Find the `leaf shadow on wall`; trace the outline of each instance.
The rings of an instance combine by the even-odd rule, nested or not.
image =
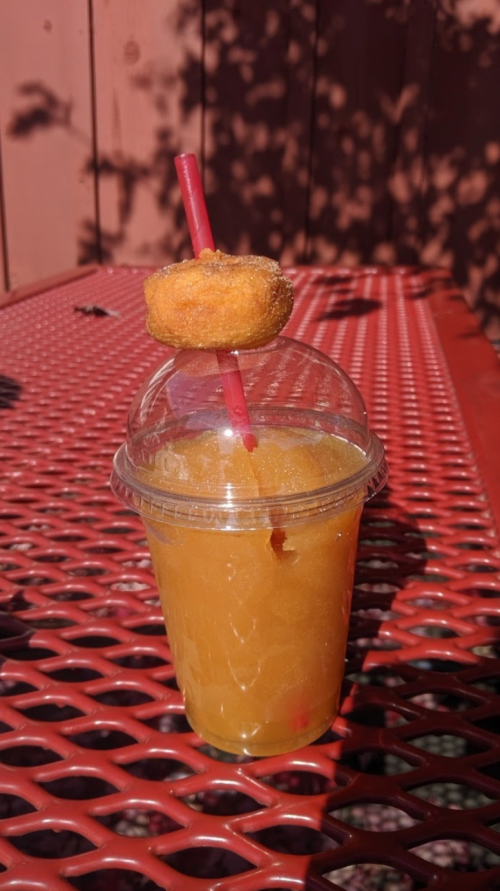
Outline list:
[[[118,252],[130,251],[129,263],[165,264],[190,255],[191,251],[173,163],[174,156],[183,151],[183,127],[201,120],[200,153],[211,220],[217,246],[232,253],[265,253],[287,264],[409,264],[449,268],[491,337],[500,337],[500,122],[495,110],[500,100],[500,27],[495,5],[481,4],[481,10],[450,2],[413,4],[394,0],[340,0],[333,11],[327,0],[307,0],[297,4],[231,1],[223,6],[210,0],[204,6],[202,58],[188,49],[175,79],[165,60],[155,59],[136,65],[130,74],[131,97],[135,95],[138,109],[147,103],[157,119],[151,130],[149,151],[141,158],[120,150],[94,156],[91,141],[73,128],[71,103],[34,80],[19,86],[20,107],[10,120],[9,137],[23,140],[56,126],[89,143],[87,172],[96,175],[100,187],[116,193],[116,224],[102,227],[95,218],[82,221],[80,233],[80,262],[113,261]],[[137,233],[140,196],[148,194],[165,220],[161,231]],[[188,0],[179,9],[175,26],[178,37],[201,21],[199,2]]]

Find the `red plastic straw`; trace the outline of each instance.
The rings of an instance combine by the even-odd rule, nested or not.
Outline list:
[[[182,197],[194,253],[197,258],[202,249],[209,248],[214,251],[214,241],[208,216],[204,194],[196,158],[193,153],[186,153],[175,157],[175,164],[181,190]]]
[[[193,153],[185,153],[174,158],[194,253],[197,258],[201,250],[208,248],[214,250],[214,241],[208,216],[204,194],[196,158]],[[226,405],[233,430],[240,435],[247,450],[251,452],[257,443],[251,430],[250,421],[237,356],[231,352],[216,351]]]

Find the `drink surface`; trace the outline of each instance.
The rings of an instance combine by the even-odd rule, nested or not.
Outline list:
[[[363,452],[345,440],[318,430],[295,427],[269,426],[253,428],[259,445],[251,452],[246,449],[240,437],[229,428],[205,432],[189,438],[171,441],[155,453],[154,483],[160,488],[164,486],[174,493],[195,494],[199,497],[212,497],[233,491],[234,497],[243,499],[307,493],[349,478],[362,469],[366,462]]]
[[[146,519],[146,529],[180,689],[185,697],[187,717],[192,725],[207,741],[230,752],[262,755],[291,750],[316,738],[328,727],[336,710],[342,680],[360,513],[359,498],[339,514],[314,517],[289,526],[276,527],[270,514],[268,527],[238,531],[229,529],[199,529]],[[179,493],[196,487],[205,498],[223,489],[243,498],[269,497],[313,490],[341,481],[363,469],[363,452],[344,440],[321,432],[295,428],[257,428],[258,447],[250,454],[239,439],[222,430],[167,444],[159,455],[156,485],[161,488],[161,467],[177,464]]]

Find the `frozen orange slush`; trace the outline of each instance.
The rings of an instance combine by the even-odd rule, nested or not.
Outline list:
[[[286,751],[312,741],[327,729],[336,711],[342,680],[362,495],[358,492],[339,514],[314,516],[314,504],[306,521],[275,526],[271,510],[267,527],[252,529],[195,528],[149,519],[144,521],[180,689],[184,695],[188,720],[194,729],[210,743],[229,752],[265,755]],[[239,437],[224,429],[169,443],[154,456],[158,477],[148,481],[162,487],[162,467],[177,467],[179,493],[185,477],[208,497],[222,488],[237,490],[239,499],[272,498],[317,490],[356,475],[366,461],[362,451],[342,438],[319,431],[282,427],[256,428],[258,446],[249,453]]]
[[[382,444],[369,429],[364,399],[344,371],[321,352],[281,336],[267,346],[238,356],[255,446],[250,452],[229,419],[217,359],[211,351],[180,351],[152,373],[139,390],[129,411],[127,438],[115,456],[111,486],[122,502],[140,514],[146,530],[178,680],[191,726],[206,740],[222,750],[259,756],[294,750],[322,735],[336,714],[343,672],[359,523],[363,503],[382,487],[388,474]]]

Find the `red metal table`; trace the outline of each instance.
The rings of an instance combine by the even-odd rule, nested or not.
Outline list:
[[[372,424],[386,444],[391,471],[389,486],[366,508],[362,525],[343,705],[331,731],[315,744],[289,755],[255,760],[220,755],[191,732],[183,716],[140,521],[115,501],[108,484],[112,455],[123,439],[126,412],[139,383],[166,355],[144,334],[141,269],[99,269],[80,279],[50,285],[1,311],[0,410],[0,609],[5,611],[0,672],[0,884],[2,891],[213,889],[220,891],[265,891],[269,889],[456,889],[482,889],[500,888],[500,819],[499,670],[500,578],[499,521],[500,367],[446,273],[404,269],[323,269],[292,269],[298,301],[287,333],[326,351],[348,371],[365,395]],[[75,307],[101,306],[119,315],[95,316]]]

